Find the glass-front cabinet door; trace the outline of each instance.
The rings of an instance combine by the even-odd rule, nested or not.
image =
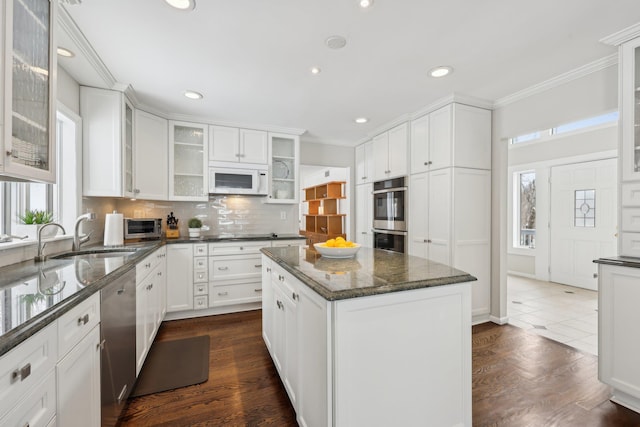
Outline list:
[[[274,203],[289,204],[298,202],[298,194],[299,190],[298,179],[299,155],[299,137],[294,135],[269,133],[269,193],[266,199],[266,203]]]
[[[208,200],[207,170],[208,162],[208,126],[186,122],[169,121],[170,137],[170,159],[169,196],[170,200],[204,201]]]
[[[123,128],[124,136],[124,148],[123,152],[124,156],[123,166],[124,184],[124,190],[125,196],[132,197],[136,196],[134,189],[134,172],[133,167],[134,163],[133,154],[134,156],[133,145],[134,113],[133,107],[125,99],[124,106],[124,124]]]
[[[55,83],[56,57],[52,34],[55,20],[57,2],[46,0],[9,0],[2,2],[5,6],[4,25],[5,66],[4,81],[4,101],[3,130],[4,152],[0,159],[0,170],[3,174],[31,180],[55,182],[55,120],[53,104],[55,100]]]
[[[624,181],[635,180],[640,180],[640,37],[627,43],[622,46],[621,68],[622,80],[621,130],[622,132],[622,176]]]

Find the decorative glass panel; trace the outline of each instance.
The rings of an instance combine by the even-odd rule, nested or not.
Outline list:
[[[535,172],[528,172],[519,174],[519,224],[520,246],[532,248],[535,248],[536,214],[536,189],[535,180],[536,176]]]
[[[595,190],[575,190],[575,208],[574,225],[577,227],[595,227],[595,215],[596,209]]]

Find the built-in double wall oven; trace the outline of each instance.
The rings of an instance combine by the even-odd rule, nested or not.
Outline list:
[[[373,224],[374,248],[389,250],[404,253],[406,248],[407,234],[408,195],[406,183],[406,176],[397,178],[374,182],[373,195]]]

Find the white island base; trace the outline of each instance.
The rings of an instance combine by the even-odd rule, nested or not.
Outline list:
[[[296,412],[300,426],[370,427],[379,426],[471,426],[471,281],[339,300],[326,300],[265,255],[263,261],[263,336]]]

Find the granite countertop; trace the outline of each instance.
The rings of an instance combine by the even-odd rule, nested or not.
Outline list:
[[[446,265],[418,257],[387,251],[362,247],[353,258],[333,259],[323,257],[311,248],[286,247],[262,248],[262,252],[325,299],[332,301],[437,286],[478,280],[467,273]]]
[[[605,257],[593,260],[594,263],[601,264],[613,265],[629,267],[636,268],[640,268],[640,258],[623,256],[613,256],[611,257]]]
[[[241,241],[282,240],[303,240],[306,238],[297,234],[280,234],[271,233],[267,234],[235,234],[207,235],[203,235],[197,238],[189,238],[188,236],[184,236],[174,239],[167,239],[166,244],[179,243],[196,243],[200,242],[207,243],[223,242],[228,241]]]

